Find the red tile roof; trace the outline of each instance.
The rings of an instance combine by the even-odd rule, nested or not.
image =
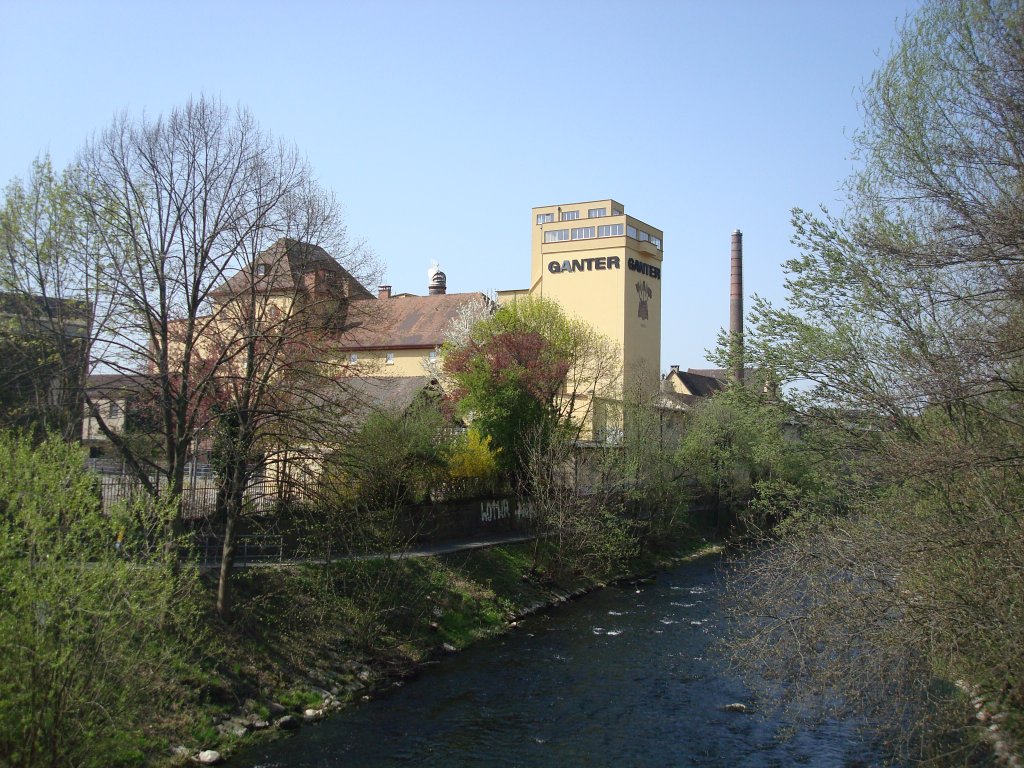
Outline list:
[[[339,347],[346,350],[371,349],[434,348],[442,343],[444,330],[457,315],[460,309],[470,303],[490,303],[488,298],[484,293],[475,292],[424,296],[403,295],[369,301],[351,302],[345,330],[337,339]]]

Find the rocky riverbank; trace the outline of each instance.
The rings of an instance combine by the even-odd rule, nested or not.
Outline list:
[[[717,546],[694,538],[669,553],[641,557],[616,573],[557,579],[534,569],[533,543],[512,544],[479,551],[406,562],[357,578],[352,565],[332,575],[331,587],[347,586],[346,592],[333,592],[320,621],[309,621],[316,602],[295,606],[298,629],[316,630],[300,635],[270,619],[250,625],[253,608],[267,603],[267,597],[296,601],[299,593],[316,596],[326,586],[321,572],[297,567],[247,575],[238,629],[223,628],[229,635],[221,638],[227,659],[205,683],[184,717],[162,725],[169,747],[164,764],[216,764],[258,740],[276,738],[312,724],[350,703],[373,698],[429,665],[483,637],[505,631],[522,617],[547,609],[615,581],[644,578],[659,569],[715,551]],[[373,597],[373,587],[388,587]],[[284,648],[274,642],[292,643]]]

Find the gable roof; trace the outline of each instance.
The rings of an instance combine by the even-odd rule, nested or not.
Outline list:
[[[151,389],[157,381],[156,377],[143,374],[130,374],[117,373],[113,374],[91,374],[86,377],[86,389],[90,396],[112,399],[124,399],[144,392]]]
[[[437,381],[427,376],[404,377],[382,376],[364,376],[345,380],[345,386],[349,396],[348,404],[351,408],[351,418],[360,421],[372,412],[382,410],[394,412],[403,412],[408,409],[420,392],[432,386],[437,386]]]
[[[709,396],[726,389],[727,384],[727,378],[715,376],[704,372],[697,372],[690,368],[687,372],[673,371],[692,396],[704,397]]]
[[[266,287],[270,292],[293,293],[303,287],[303,275],[312,271],[323,271],[339,277],[348,287],[348,297],[356,299],[373,298],[373,294],[357,280],[320,246],[289,238],[281,238],[258,254],[251,265],[244,267],[211,293],[216,297],[227,297],[247,292],[260,265],[265,265],[267,269],[266,278],[256,277],[269,281]]]
[[[490,299],[483,293],[473,292],[424,296],[402,295],[362,302],[353,302],[349,312],[346,332],[338,340],[339,348],[347,350],[369,349],[434,348],[441,345],[445,329],[457,316],[461,308],[471,303],[489,303]]]

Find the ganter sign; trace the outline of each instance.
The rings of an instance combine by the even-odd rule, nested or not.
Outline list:
[[[549,272],[553,274],[601,270],[621,269],[621,258],[616,256],[576,259],[568,259],[561,261],[550,261],[547,266]],[[630,258],[627,261],[627,268],[645,276],[660,280],[661,268],[646,263],[638,259]]]
[[[621,269],[620,257],[615,256],[599,257],[579,259],[565,260],[561,262],[555,261],[549,262],[548,267],[549,272],[556,274],[564,272],[570,273],[574,272],[613,269]]]
[[[627,262],[628,269],[652,278],[660,279],[660,275],[661,269],[656,266],[648,264],[638,259],[629,258]]]

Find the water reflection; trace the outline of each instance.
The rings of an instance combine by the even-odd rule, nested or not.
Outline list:
[[[610,588],[526,622],[507,636],[480,644],[434,667],[386,697],[349,709],[291,739],[254,750],[247,765],[260,767],[407,766],[735,766],[860,766],[873,764],[849,723],[825,722],[813,729],[795,728],[782,721],[723,709],[728,704],[741,701],[756,710],[758,706],[741,682],[728,673],[709,647],[718,630],[716,560],[709,559],[680,568],[641,588]]]

